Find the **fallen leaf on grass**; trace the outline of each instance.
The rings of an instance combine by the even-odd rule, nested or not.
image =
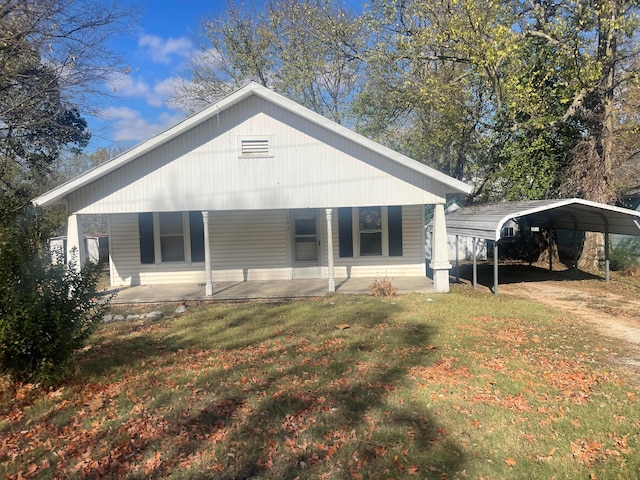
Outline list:
[[[350,324],[344,323],[345,324],[341,324],[335,325],[335,328],[338,329],[342,330],[350,328]]]
[[[505,463],[510,466],[514,466],[518,463],[513,458],[509,458],[505,460]]]
[[[91,412],[94,412],[98,410],[103,407],[103,401],[100,397],[96,397],[92,399],[93,400],[83,402],[83,406],[88,407]]]

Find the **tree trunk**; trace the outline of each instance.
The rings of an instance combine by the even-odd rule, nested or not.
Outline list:
[[[604,3],[608,8],[603,8],[603,13],[600,19],[598,54],[603,68],[600,89],[601,112],[600,148],[604,170],[604,182],[610,191],[611,177],[614,160],[614,136],[615,130],[614,107],[614,94],[618,28],[617,25],[620,5],[618,0],[610,0]],[[599,201],[606,201],[612,199],[593,199]]]

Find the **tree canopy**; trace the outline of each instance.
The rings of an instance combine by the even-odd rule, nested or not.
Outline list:
[[[83,114],[88,112],[86,100],[101,79],[111,71],[113,58],[105,48],[105,40],[118,30],[118,22],[128,15],[112,1],[42,0],[0,0],[0,371],[19,381],[54,382],[64,374],[68,361],[98,324],[104,305],[95,299],[99,267],[88,265],[80,272],[64,265],[52,265],[43,246],[44,240],[59,224],[54,212],[45,214],[31,206],[31,199],[50,186],[52,180],[65,174],[60,162],[67,151],[78,152],[85,147],[90,137]]]
[[[637,129],[637,116],[628,111],[638,77],[636,36],[638,32],[638,0],[374,0],[360,12],[352,13],[338,0],[280,0],[252,10],[231,2],[224,13],[203,23],[203,52],[193,70],[193,81],[180,91],[182,101],[211,101],[252,78],[322,114],[352,126],[371,137],[458,178],[476,183],[475,201],[545,198],[572,195],[599,201],[612,201],[616,194],[615,166],[626,159],[637,143],[627,132]]]
[[[0,193],[0,217],[10,219],[21,212],[33,197],[45,187],[51,170],[58,162],[64,149],[70,148],[78,151],[86,145],[91,136],[80,110],[88,108],[87,97],[114,67],[115,57],[105,49],[105,40],[117,30],[118,22],[127,16],[112,2],[61,0],[0,0]]]

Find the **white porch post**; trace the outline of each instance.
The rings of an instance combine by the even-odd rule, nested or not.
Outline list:
[[[201,211],[202,215],[204,227],[204,242],[205,264],[205,276],[206,280],[205,287],[205,292],[206,296],[211,296],[213,293],[212,270],[211,253],[210,249],[209,230],[209,211]]]
[[[449,272],[451,265],[448,260],[447,235],[446,230],[444,204],[436,204],[433,217],[432,250],[431,261],[429,265],[433,272],[433,281],[436,292],[449,292]]]
[[[68,264],[72,259],[72,255],[75,255],[76,264],[73,267],[79,272],[86,259],[86,251],[84,241],[84,237],[82,225],[80,223],[78,215],[73,214],[68,216],[67,235],[67,246],[66,251]]]
[[[328,282],[328,290],[331,292],[335,292],[336,288],[335,287],[334,264],[333,242],[332,227],[332,209],[328,207],[325,211],[326,220],[327,224],[327,250]]]

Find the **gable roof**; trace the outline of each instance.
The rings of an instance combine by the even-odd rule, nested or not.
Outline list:
[[[497,241],[500,237],[502,227],[510,220],[525,219],[530,225],[545,228],[557,228],[561,229],[632,235],[640,235],[640,212],[590,201],[575,198],[569,199],[544,200],[500,203],[461,208],[446,216],[447,232],[451,234]]]
[[[45,193],[32,201],[35,206],[48,206],[57,204],[70,194],[116,170],[174,139],[180,135],[212,118],[253,95],[257,96],[359,145],[376,152],[391,161],[413,170],[418,174],[436,181],[443,185],[447,193],[471,193],[471,186],[377,143],[282,96],[252,81],[251,83],[163,132],[139,144],[108,161]]]

